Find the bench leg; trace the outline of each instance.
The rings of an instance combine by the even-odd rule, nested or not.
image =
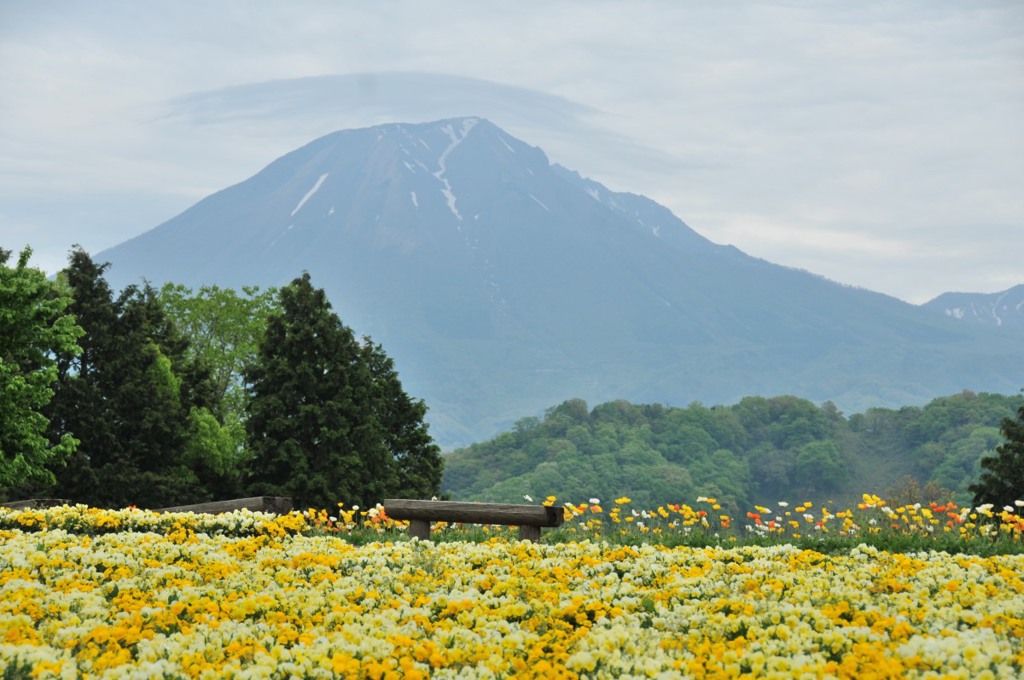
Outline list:
[[[539,526],[521,525],[519,528],[519,540],[528,540],[534,542],[539,542],[541,533],[541,529]]]
[[[425,520],[419,520],[415,519],[410,521],[409,528],[409,536],[422,540],[429,540],[431,531],[430,522]]]

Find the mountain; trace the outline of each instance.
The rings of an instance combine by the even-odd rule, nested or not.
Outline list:
[[[544,154],[483,119],[469,117],[422,124],[394,124],[328,134],[282,157],[251,178],[208,197],[172,219],[95,257],[111,263],[107,278],[115,288],[144,278],[153,283],[283,286],[305,270],[328,295],[341,319],[358,333],[370,334],[394,358],[407,392],[428,402],[432,434],[446,448],[478,441],[575,396],[596,403],[620,398],[642,403],[731,403],[746,395],[794,394],[851,409],[921,403],[963,389],[1014,394],[1024,383],[1023,334],[972,327],[878,293],[844,286],[807,272],[778,266],[704,239],[664,207],[642,196],[615,192],[550,162]]]
[[[922,305],[924,308],[939,312],[947,316],[967,323],[1024,330],[1024,283],[1001,292],[988,294],[974,293],[947,292]]]

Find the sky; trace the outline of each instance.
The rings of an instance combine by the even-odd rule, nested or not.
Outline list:
[[[947,291],[992,293],[1024,281],[1024,2],[942,0],[713,2],[680,0],[521,0],[517,2],[185,0],[163,3],[129,1],[3,0],[0,4],[0,247],[15,251],[31,245],[34,265],[52,274],[64,266],[73,244],[95,254],[161,224],[211,193],[244,180],[287,152],[331,131],[395,122],[422,122],[463,115],[483,116],[563,165],[616,191],[640,193],[659,201],[708,239],[770,261],[919,304]]]

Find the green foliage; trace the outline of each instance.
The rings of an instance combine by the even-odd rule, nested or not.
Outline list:
[[[970,491],[974,493],[974,500],[976,504],[990,503],[998,507],[1013,506],[1015,502],[1024,500],[1024,404],[1018,410],[1015,418],[1005,418],[1002,422],[1001,431],[1007,440],[995,449],[994,455],[983,458],[980,462],[982,472],[978,482],[970,487]]]
[[[395,480],[378,491],[404,498],[427,498],[439,493],[444,462],[439,447],[431,440],[425,420],[427,408],[423,400],[413,400],[403,389],[392,359],[386,355],[381,345],[364,338],[361,359],[369,369],[377,396],[373,403],[373,416],[380,424],[386,446],[395,464]]]
[[[232,437],[235,457],[239,457],[244,447],[246,394],[244,380],[245,367],[255,362],[268,317],[279,309],[276,288],[262,291],[257,287],[243,287],[241,294],[232,289],[223,289],[217,286],[204,286],[195,291],[184,286],[169,283],[160,288],[159,297],[167,315],[181,332],[190,339],[187,355],[209,367],[214,402],[220,406],[217,415],[223,425],[218,437],[228,436]]]
[[[52,387],[58,376],[54,353],[74,354],[80,351],[77,340],[84,333],[68,310],[72,300],[65,285],[48,281],[43,271],[27,266],[32,250],[27,248],[20,253],[16,266],[8,267],[10,252],[0,248],[0,489],[8,490],[24,485],[46,485],[53,482],[53,476],[46,466],[61,463],[74,451],[77,441],[67,432],[52,442],[45,436],[50,423],[43,411],[53,397]]]
[[[428,438],[423,418],[425,407],[405,396],[391,362],[380,347],[367,340],[361,344],[333,312],[322,289],[314,289],[307,273],[280,291],[281,312],[270,316],[256,361],[245,374],[250,388],[247,428],[250,457],[245,481],[250,494],[291,496],[298,507],[331,508],[340,500],[365,506],[380,501],[390,492],[428,496],[438,492],[441,464],[439,451]]]
[[[194,414],[197,409],[215,410],[217,406],[204,364],[188,354],[188,341],[167,317],[153,288],[130,286],[115,298],[104,277],[105,265],[97,265],[83,250],[73,250],[64,274],[75,300],[70,308],[85,331],[81,353],[56,352],[58,376],[54,398],[49,409],[52,439],[72,435],[81,441],[68,466],[55,469],[57,482],[54,492],[65,498],[99,507],[159,507],[210,499],[211,494],[190,466],[202,441]]]
[[[794,467],[794,478],[800,481],[805,487],[803,496],[811,495],[820,496],[822,492],[828,492],[842,489],[846,468],[842,455],[835,442],[827,440],[810,441],[799,448]]]
[[[737,405],[708,408],[696,402],[683,409],[618,401],[597,406],[588,413],[585,402],[574,399],[548,410],[543,419],[522,419],[511,432],[449,454],[442,488],[459,499],[516,502],[527,496],[540,499],[550,495],[575,502],[595,496],[604,500],[626,495],[642,506],[691,501],[699,495],[717,498],[726,512],[783,499],[856,504],[863,493],[884,493],[898,485],[902,489],[924,489],[963,501],[963,495],[976,473],[979,459],[998,443],[996,424],[1023,403],[1024,398],[966,392],[935,400],[923,408],[875,409],[845,419],[830,401],[819,406],[793,396],[744,398]]]
[[[231,426],[222,424],[206,407],[193,407],[189,414],[188,423],[188,435],[182,462],[196,477],[200,486],[206,489],[213,500],[222,500],[239,497],[241,490],[241,461],[235,429]]]

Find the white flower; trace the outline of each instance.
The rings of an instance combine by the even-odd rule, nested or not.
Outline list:
[[[1024,507],[1024,500],[1014,500],[1014,505],[1018,507]]]
[[[600,503],[599,499],[595,498],[590,498],[589,500],[590,504],[595,505],[599,505]]]
[[[779,506],[784,508],[787,507],[788,507],[789,503],[785,501],[779,501],[778,504]]]
[[[532,503],[533,501],[532,497],[529,495],[524,495],[523,498],[527,501]]]

